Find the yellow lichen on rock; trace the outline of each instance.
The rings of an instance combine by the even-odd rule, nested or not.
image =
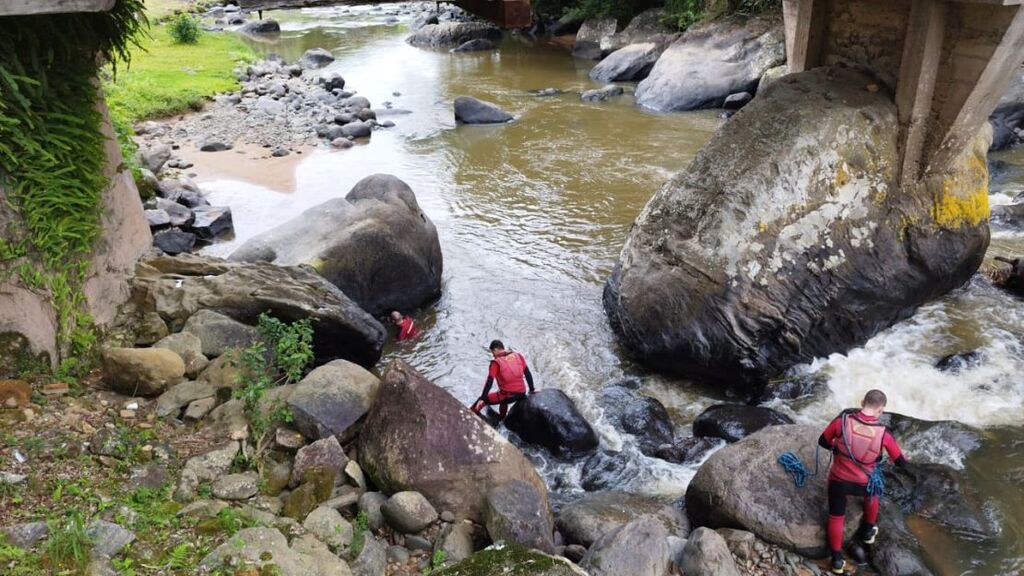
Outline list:
[[[976,226],[989,218],[990,214],[988,199],[989,178],[985,156],[975,150],[966,154],[958,164],[942,182],[941,192],[934,198],[932,213],[935,223],[944,228],[958,228],[963,225]]]

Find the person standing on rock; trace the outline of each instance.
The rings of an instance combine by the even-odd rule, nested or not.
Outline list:
[[[415,339],[420,334],[415,325],[415,321],[411,317],[402,315],[399,311],[393,311],[390,316],[392,323],[399,328],[396,339],[399,342]]]
[[[882,458],[883,449],[898,466],[906,470],[907,461],[894,437],[878,420],[887,404],[887,396],[881,390],[870,390],[863,399],[860,410],[852,409],[846,410],[832,421],[819,438],[819,445],[832,451],[835,455],[829,471],[827,486],[829,518],[827,528],[828,545],[832,555],[830,568],[834,574],[843,574],[845,567],[842,545],[847,497],[863,497],[863,517],[858,536],[865,544],[873,544],[878,533],[877,522],[879,507],[879,494],[868,492],[869,479]]]
[[[482,394],[472,407],[472,411],[479,415],[485,406],[500,405],[500,415],[503,419],[507,414],[509,405],[525,398],[528,386],[530,395],[535,392],[533,377],[522,354],[511,350],[506,350],[504,344],[499,340],[493,340],[489,346],[489,350],[492,355],[487,377]],[[499,384],[497,392],[490,392],[495,381]]]

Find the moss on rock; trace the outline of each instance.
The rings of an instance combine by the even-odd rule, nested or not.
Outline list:
[[[518,545],[497,544],[474,554],[460,563],[436,573],[439,576],[573,576],[584,573],[565,559],[553,557],[534,550],[530,550]]]

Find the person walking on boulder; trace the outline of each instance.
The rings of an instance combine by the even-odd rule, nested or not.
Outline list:
[[[472,411],[479,415],[485,406],[500,405],[500,415],[503,419],[507,414],[509,405],[525,398],[528,386],[530,395],[535,392],[533,377],[530,371],[525,358],[522,354],[511,350],[506,350],[504,344],[499,340],[495,340],[490,343],[489,350],[492,355],[487,378],[481,396],[472,407]],[[497,392],[490,392],[495,381],[499,384]]]
[[[843,574],[845,567],[842,545],[847,498],[851,496],[863,498],[863,517],[858,536],[866,545],[874,544],[878,533],[877,522],[879,507],[879,494],[869,490],[869,481],[881,459],[884,450],[900,469],[907,469],[907,461],[894,437],[878,420],[887,404],[886,394],[879,390],[870,390],[863,399],[860,410],[852,409],[846,410],[833,420],[819,438],[819,445],[832,451],[835,455],[830,468],[827,484],[827,494],[829,517],[827,528],[828,545],[831,552],[831,571],[836,574]]]
[[[393,311],[390,316],[392,323],[399,328],[396,338],[397,342],[402,342],[416,338],[420,334],[415,325],[415,321],[411,317],[402,315],[399,311]]]

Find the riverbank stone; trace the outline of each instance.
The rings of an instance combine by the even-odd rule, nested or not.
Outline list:
[[[634,520],[644,514],[653,515],[663,522],[668,533],[684,539],[690,531],[689,520],[681,510],[648,496],[614,491],[605,492],[589,493],[573,503],[563,504],[556,514],[556,526],[567,542],[589,547],[603,535]]]
[[[514,480],[489,490],[486,499],[485,526],[492,541],[503,541],[554,554],[553,527],[550,510],[546,508],[547,502],[532,485],[520,480]]]
[[[180,356],[168,349],[156,348],[133,349],[129,348],[111,348],[101,351],[101,364],[105,378],[104,382],[114,391],[129,396],[155,397],[171,386],[180,382],[185,375],[185,365]]]
[[[247,348],[257,341],[259,334],[256,328],[214,311],[202,309],[190,316],[182,328],[182,333],[192,334],[200,340],[202,348],[202,354],[209,358],[216,358],[222,355],[228,350],[236,348]]]
[[[324,365],[310,372],[298,385],[288,401],[294,420],[295,426],[305,437],[316,440],[335,435],[343,442],[352,438],[356,431],[356,425],[367,413],[376,397],[380,382],[376,376],[359,366],[343,360],[337,360]]]
[[[531,462],[513,445],[446,391],[426,379],[402,361],[394,361],[385,371],[379,393],[387,402],[375,402],[368,415],[359,436],[358,458],[363,470],[376,486],[387,492],[409,490],[421,492],[436,509],[452,511],[457,519],[469,519],[482,525],[484,518],[485,497],[489,490],[512,480],[522,480],[532,485],[547,504],[547,489]]]
[[[335,59],[331,52],[323,48],[313,48],[305,51],[299,61],[300,66],[307,69],[320,69],[332,63]]]
[[[740,576],[740,573],[734,561],[726,542],[721,535],[710,529],[701,527],[690,534],[682,551],[681,567],[686,576]]]
[[[268,262],[288,266],[309,265],[372,315],[382,315],[394,310],[411,310],[432,302],[440,296],[443,260],[436,228],[420,207],[412,189],[396,176],[376,174],[360,180],[344,198],[337,198],[307,210],[298,217],[249,240],[231,255],[231,260],[239,262]]]
[[[585,91],[581,94],[581,100],[588,102],[602,102],[620,96],[624,93],[624,89],[622,87],[614,85],[609,85],[601,88]]]
[[[153,235],[153,246],[168,255],[172,256],[183,254],[191,253],[197,240],[196,235],[176,228],[160,231]]]
[[[612,53],[591,70],[590,76],[593,80],[604,83],[634,81],[640,81],[647,77],[666,47],[653,42],[643,42],[645,43],[632,44],[619,49]]]
[[[965,283],[980,266],[989,241],[985,129],[947,167],[916,182],[898,186],[894,158],[899,158],[899,122],[890,95],[865,89],[874,79],[845,68],[820,68],[791,75],[751,102],[712,136],[688,167],[665,184],[649,202],[630,232],[603,295],[612,327],[635,357],[653,368],[708,380],[729,388],[749,388],[779,376],[794,365],[860,345],[881,330],[912,314],[918,306]],[[739,149],[764,151],[758,154],[734,154]],[[951,209],[936,211],[936,201]]]
[[[438,520],[438,513],[426,498],[420,493],[411,491],[404,491],[392,495],[381,507],[381,513],[387,524],[397,531],[407,534],[414,534],[423,530]]]
[[[238,30],[239,33],[253,35],[279,33],[281,30],[280,24],[276,21],[271,19],[267,19],[263,20],[256,20],[248,22],[242,25]]]
[[[818,456],[820,470],[826,470],[829,455],[816,450],[820,427],[808,425],[780,425],[765,428],[712,454],[701,466],[688,487],[686,495],[686,507],[689,518],[697,526],[739,528],[753,533],[763,540],[805,556],[822,558],[827,554],[825,532],[827,521],[826,474],[822,473],[808,479],[805,486],[797,487],[792,478],[777,462],[779,454],[789,451],[797,455],[808,469],[815,470],[814,457]],[[845,538],[851,538],[859,522],[861,513],[860,502],[850,498],[846,518]]]
[[[565,558],[549,555],[514,544],[496,543],[485,549],[477,552],[468,558],[452,566],[433,573],[437,576],[505,576],[510,574],[529,576],[589,576],[585,572]]]
[[[766,407],[728,404],[718,404],[705,409],[696,419],[693,424],[693,432],[696,437],[707,437],[723,439],[727,442],[735,442],[759,430],[768,426],[793,423],[792,419],[785,415]]]
[[[481,22],[444,22],[436,24],[428,24],[415,31],[406,41],[413,46],[438,48],[445,47],[453,47],[461,45],[472,40],[482,39],[497,43],[502,37],[502,31],[492,24]]]
[[[580,565],[592,576],[669,576],[672,572],[672,551],[668,540],[670,536],[661,520],[651,515],[642,515],[626,524],[614,529],[600,537],[588,550]]]
[[[598,445],[598,438],[592,427],[579,412],[574,403],[563,391],[555,389],[544,389],[530,395],[513,405],[504,423],[525,442],[542,446],[557,456],[566,457],[576,457],[593,451]]]
[[[514,117],[510,114],[500,109],[497,105],[474,98],[465,96],[460,96],[455,99],[453,104],[456,121],[463,124],[500,124],[512,121]]]
[[[616,429],[635,436],[643,454],[651,455],[664,445],[673,443],[674,427],[667,410],[662,403],[655,398],[641,394],[630,386],[639,386],[639,382],[627,381],[614,383],[603,388],[598,398],[598,403],[604,411],[605,417]]]

